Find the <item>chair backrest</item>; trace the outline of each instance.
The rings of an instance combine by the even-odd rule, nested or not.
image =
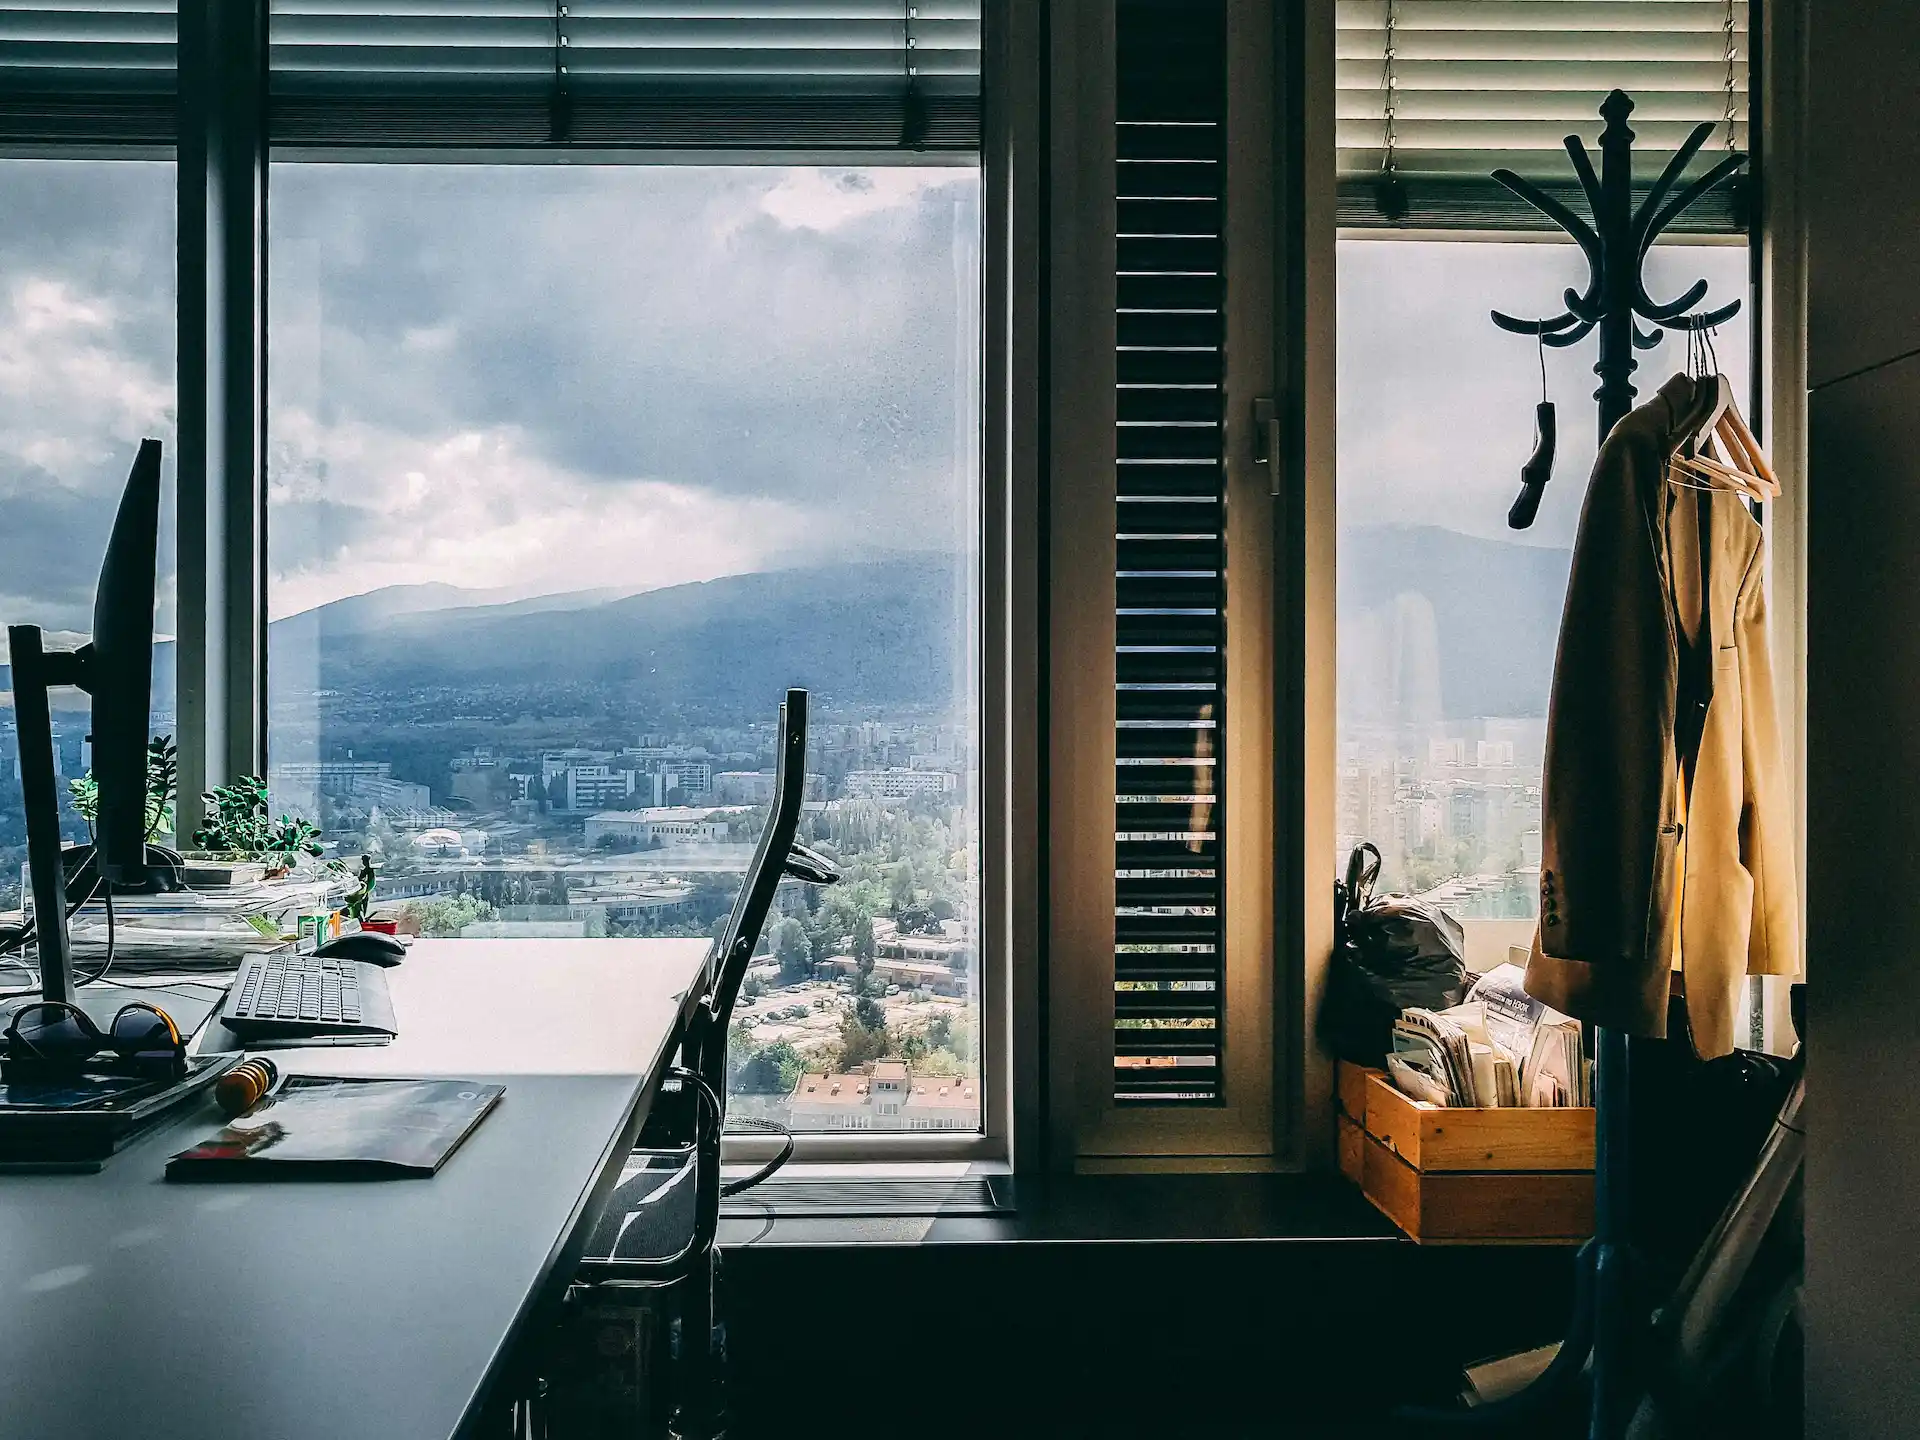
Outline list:
[[[728,920],[709,955],[702,977],[702,999],[685,1041],[685,1061],[724,1097],[726,1032],[737,996],[782,878],[789,874],[821,884],[835,878],[817,855],[794,844],[804,796],[808,691],[790,688],[780,709],[773,804]]]

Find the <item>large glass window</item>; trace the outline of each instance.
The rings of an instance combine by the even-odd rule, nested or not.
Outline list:
[[[0,160],[0,516],[0,624],[40,624],[51,646],[70,648],[85,642],[107,536],[140,438],[154,435],[165,443],[152,725],[161,734],[175,730],[173,636],[175,612],[173,462],[175,395],[175,175],[171,162]],[[0,629],[0,912],[19,905],[25,849],[17,748],[4,629]],[[65,837],[76,844],[88,838],[67,786],[89,771],[87,695],[75,689],[53,691],[55,747]]]
[[[1494,329],[1487,311],[1552,312],[1566,286],[1585,284],[1586,262],[1572,244],[1353,239],[1339,245],[1338,566],[1339,726],[1336,864],[1362,839],[1383,851],[1382,887],[1430,896],[1469,921],[1532,919],[1537,907],[1541,778],[1548,696],[1572,545],[1596,447],[1596,339],[1545,354],[1546,384],[1557,411],[1559,442],[1554,475],[1532,528],[1513,532],[1504,520],[1533,444],[1534,407],[1541,395],[1541,355],[1533,341]],[[1748,250],[1735,244],[1657,246],[1646,262],[1650,293],[1664,299],[1704,276],[1716,303],[1747,293]],[[1713,338],[1719,366],[1744,397],[1750,363],[1745,310]],[[1640,402],[1684,364],[1684,340],[1670,338],[1653,351],[1638,352]]]
[[[785,885],[736,1014],[733,1112],[824,1130],[973,1130],[979,1128],[979,172],[969,167],[427,166],[282,163],[271,172],[269,467],[269,778],[276,806],[313,818],[334,856],[372,855],[380,873],[375,905],[432,937],[710,936],[730,906],[771,797],[775,707],[789,684],[813,692],[805,839],[842,863],[847,880],[823,892]]]

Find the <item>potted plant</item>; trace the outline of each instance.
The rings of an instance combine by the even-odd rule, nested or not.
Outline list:
[[[151,738],[147,751],[144,839],[151,850],[158,853],[160,864],[150,864],[145,889],[177,889],[181,883],[181,864],[179,854],[156,843],[160,835],[171,834],[174,826],[174,803],[178,785],[178,758],[176,745],[169,735]],[[98,818],[99,786],[91,769],[85,775],[67,782],[71,804],[92,834]],[[69,848],[62,859],[71,881],[92,858],[92,845]],[[115,881],[116,890],[144,888],[137,882],[129,886]]]
[[[229,784],[202,794],[206,820],[193,836],[194,845],[203,856],[265,864],[268,880],[287,874],[301,856],[317,858],[322,854],[318,829],[310,820],[286,814],[271,819],[269,789],[263,777],[245,774]]]

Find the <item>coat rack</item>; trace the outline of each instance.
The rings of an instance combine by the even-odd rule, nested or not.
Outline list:
[[[1676,192],[1682,172],[1716,127],[1711,122],[1698,125],[1636,208],[1632,200],[1632,100],[1617,88],[1600,104],[1602,168],[1598,177],[1580,137],[1569,135],[1564,143],[1591,211],[1591,224],[1539,187],[1503,168],[1492,177],[1552,220],[1579,244],[1591,269],[1585,292],[1565,291],[1565,311],[1548,319],[1523,320],[1494,311],[1492,321],[1508,332],[1537,337],[1545,347],[1566,348],[1599,331],[1598,402],[1600,440],[1634,406],[1634,349],[1652,349],[1662,337],[1637,325],[1636,317],[1666,330],[1704,332],[1734,316],[1740,301],[1696,313],[1709,288],[1703,278],[1670,303],[1655,302],[1647,293],[1641,271],[1649,247],[1680,214],[1743,167],[1747,157],[1733,152]],[[1560,1351],[1547,1371],[1520,1395],[1458,1415],[1430,1415],[1453,1431],[1502,1429],[1564,1398],[1592,1359],[1588,1440],[1621,1440],[1641,1395],[1635,1352],[1644,1333],[1648,1305],[1635,1291],[1630,1228],[1631,1141],[1628,1036],[1610,1027],[1595,1027],[1594,1092],[1596,1111],[1595,1235],[1579,1255],[1574,1312]],[[1545,479],[1526,481],[1509,517],[1514,529],[1531,524]]]
[[[1700,279],[1672,302],[1658,303],[1649,298],[1641,271],[1648,249],[1678,216],[1744,166],[1747,157],[1733,152],[1668,199],[1685,168],[1716,128],[1710,121],[1698,124],[1636,209],[1631,189],[1633,132],[1626,122],[1635,105],[1625,93],[1615,88],[1598,108],[1605,125],[1601,138],[1602,168],[1597,178],[1581,138],[1569,134],[1563,141],[1593,216],[1591,225],[1546,191],[1506,169],[1494,170],[1492,178],[1550,218],[1578,243],[1591,269],[1586,292],[1564,291],[1565,311],[1549,319],[1523,320],[1493,310],[1492,322],[1511,333],[1534,336],[1547,348],[1567,348],[1599,330],[1598,388],[1599,440],[1632,409],[1636,391],[1631,378],[1637,364],[1632,351],[1657,347],[1662,337],[1637,325],[1635,316],[1667,330],[1707,331],[1731,318],[1740,308],[1739,299],[1705,313],[1689,313],[1707,294],[1708,282]],[[1509,517],[1513,529],[1530,526],[1546,479],[1526,481]]]

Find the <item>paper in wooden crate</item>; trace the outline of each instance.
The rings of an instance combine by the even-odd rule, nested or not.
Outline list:
[[[1367,1133],[1415,1168],[1426,1171],[1590,1171],[1594,1164],[1594,1111],[1590,1108],[1467,1108],[1435,1106],[1406,1096],[1377,1072],[1366,1077],[1363,1123]]]

